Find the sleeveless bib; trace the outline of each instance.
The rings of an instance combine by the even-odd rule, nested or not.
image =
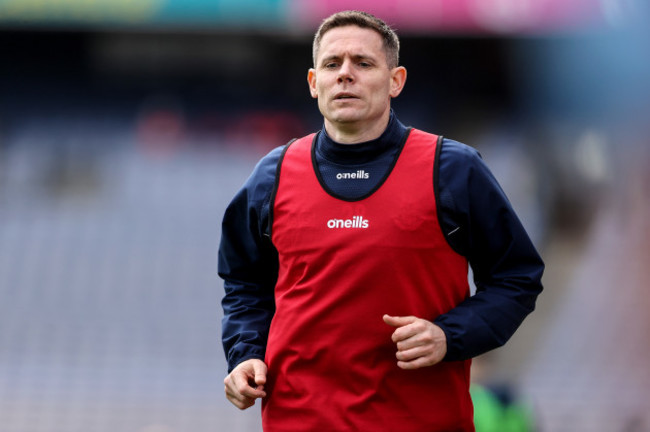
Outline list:
[[[412,129],[394,166],[379,188],[366,198],[356,201],[345,201],[331,196],[319,181],[313,160],[314,134],[288,145],[280,165],[272,206],[271,240],[279,252],[279,274],[275,290],[276,312],[271,324],[265,360],[268,366],[267,396],[262,405],[263,425],[266,431],[457,431],[473,430],[471,399],[469,395],[469,361],[447,362],[416,370],[401,370],[396,363],[396,347],[390,338],[394,329],[383,322],[382,315],[413,316],[431,320],[453,308],[468,296],[467,260],[452,250],[441,231],[437,216],[434,188],[434,168],[439,137]]]

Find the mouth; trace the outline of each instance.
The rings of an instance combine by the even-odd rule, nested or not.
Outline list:
[[[346,93],[340,93],[336,95],[335,94],[334,100],[344,100],[359,99],[358,97],[352,94]]]

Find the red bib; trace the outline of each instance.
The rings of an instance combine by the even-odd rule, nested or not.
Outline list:
[[[359,201],[346,201],[331,196],[319,182],[312,158],[313,134],[290,144],[282,160],[272,211],[272,241],[279,253],[279,276],[275,290],[276,312],[271,325],[265,361],[269,368],[266,388],[269,395],[263,402],[263,425],[266,431],[473,431],[471,400],[469,394],[469,361],[447,362],[416,370],[403,370],[397,367],[396,348],[390,337],[394,329],[383,322],[382,315],[405,316],[411,315],[431,320],[453,308],[468,296],[467,261],[450,248],[438,223],[434,190],[434,166],[439,137],[412,129],[395,165],[378,190]]]

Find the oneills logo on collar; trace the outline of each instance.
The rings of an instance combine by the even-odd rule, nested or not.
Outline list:
[[[362,180],[369,179],[369,173],[368,173],[364,170],[358,170],[355,172],[349,172],[337,173],[336,178],[338,179],[336,180],[351,179],[358,179]]]

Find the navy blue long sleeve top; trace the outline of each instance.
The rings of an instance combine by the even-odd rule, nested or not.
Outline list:
[[[504,344],[534,308],[536,299],[542,288],[541,280],[544,264],[500,186],[475,149],[447,138],[442,141],[438,172],[438,194],[439,222],[447,240],[454,250],[468,259],[473,271],[476,293],[448,312],[433,319],[447,337],[446,361],[463,360],[479,355]],[[275,311],[274,290],[278,272],[278,254],[269,237],[270,197],[275,184],[276,170],[283,147],[278,147],[263,158],[229,205],[224,215],[218,261],[218,273],[224,280],[222,340],[230,371],[242,361],[253,358],[263,359],[270,323]],[[316,141],[316,162],[321,176],[331,191],[342,199],[355,200],[368,194],[376,185],[369,179],[380,179],[393,165],[401,143],[409,131],[392,112],[388,127],[380,137],[373,141],[352,145],[335,143],[324,130],[319,132]],[[348,180],[339,174],[360,172],[369,173],[368,181]]]

